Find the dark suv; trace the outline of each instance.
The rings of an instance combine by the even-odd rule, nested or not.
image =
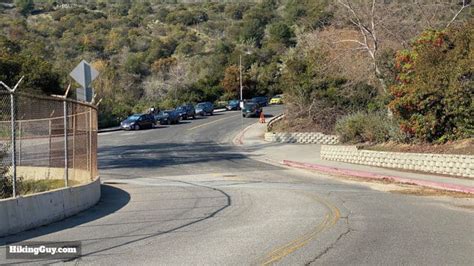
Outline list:
[[[240,101],[238,100],[230,100],[227,105],[226,108],[228,111],[235,110],[240,110]]]
[[[242,116],[247,118],[250,117],[259,117],[262,111],[262,107],[260,107],[257,103],[253,102],[246,102],[242,110]]]
[[[203,103],[198,103],[195,108],[196,114],[203,116],[207,114],[209,115],[213,115],[214,109],[214,107],[212,103],[208,102],[201,102]]]
[[[180,122],[181,118],[179,113],[175,110],[164,110],[166,111],[161,111],[154,117],[157,124],[158,123],[161,125],[166,125],[177,124]]]
[[[196,112],[194,106],[191,104],[184,104],[186,105],[179,106],[176,110],[180,115],[183,120],[186,119],[193,118],[194,120],[196,116]]]
[[[153,116],[149,114],[135,114],[128,117],[128,118],[121,122],[121,128],[127,130],[133,129],[134,130],[138,130],[144,128],[153,128],[155,121]]]
[[[251,101],[256,103],[260,106],[262,107],[267,106],[268,100],[269,99],[265,96],[257,96],[259,97],[255,97],[251,99]]]

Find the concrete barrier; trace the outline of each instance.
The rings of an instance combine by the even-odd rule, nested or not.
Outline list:
[[[391,168],[422,171],[425,172],[449,175],[474,178],[474,156],[470,155],[436,154],[410,153],[377,151],[367,150],[359,150],[356,146],[332,145],[323,145],[321,148],[321,159],[367,165]]]
[[[101,195],[100,184],[100,178],[97,178],[93,181],[83,185],[72,187],[59,189],[51,191],[13,198],[0,200],[0,237],[16,233],[44,225],[61,220],[78,213],[95,205],[99,200]]]

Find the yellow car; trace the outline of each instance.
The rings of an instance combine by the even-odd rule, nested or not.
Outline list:
[[[277,95],[274,95],[276,96],[272,97],[269,103],[270,104],[283,104],[283,95],[281,94]]]

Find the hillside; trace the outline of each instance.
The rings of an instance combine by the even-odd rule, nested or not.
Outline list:
[[[360,2],[319,0],[207,1],[106,1],[90,1],[86,4],[78,4],[79,1],[46,1],[18,0],[4,2],[0,7],[0,79],[12,84],[23,74],[28,74],[24,90],[45,94],[61,93],[70,81],[67,74],[82,58],[92,63],[102,73],[94,85],[98,97],[103,99],[100,109],[100,126],[109,126],[133,112],[141,112],[152,106],[168,108],[184,102],[214,101],[237,98],[239,88],[239,60],[241,55],[243,68],[244,97],[285,93],[291,116],[290,127],[332,132],[337,121],[345,115],[361,111],[378,112],[385,109],[391,98],[389,88],[397,83],[396,51],[410,48],[412,42],[426,29],[438,30],[464,28],[471,14],[469,0],[466,7],[458,3],[433,3],[429,0],[410,3],[399,1],[376,1],[371,13],[371,1]],[[374,36],[360,36],[362,26],[370,26],[372,20]]]

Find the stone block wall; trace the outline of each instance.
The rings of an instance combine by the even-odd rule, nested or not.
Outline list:
[[[321,133],[313,132],[269,132],[272,130],[273,124],[284,118],[286,114],[281,114],[274,117],[268,122],[267,127],[267,133],[265,133],[265,140],[269,142],[294,143],[319,144],[326,144],[331,145],[339,143],[339,138],[335,135],[326,135]]]
[[[367,165],[391,168],[396,168],[410,170],[416,170],[426,172],[441,174],[474,178],[474,156],[466,155],[433,154],[415,153],[389,152],[365,150],[360,150],[354,146],[326,145],[322,145],[321,150],[321,159]]]
[[[331,145],[339,143],[338,136],[332,135],[326,135],[321,133],[307,132],[297,133],[275,132],[266,132],[265,135],[265,140],[271,142],[294,143],[318,144],[326,144]]]

